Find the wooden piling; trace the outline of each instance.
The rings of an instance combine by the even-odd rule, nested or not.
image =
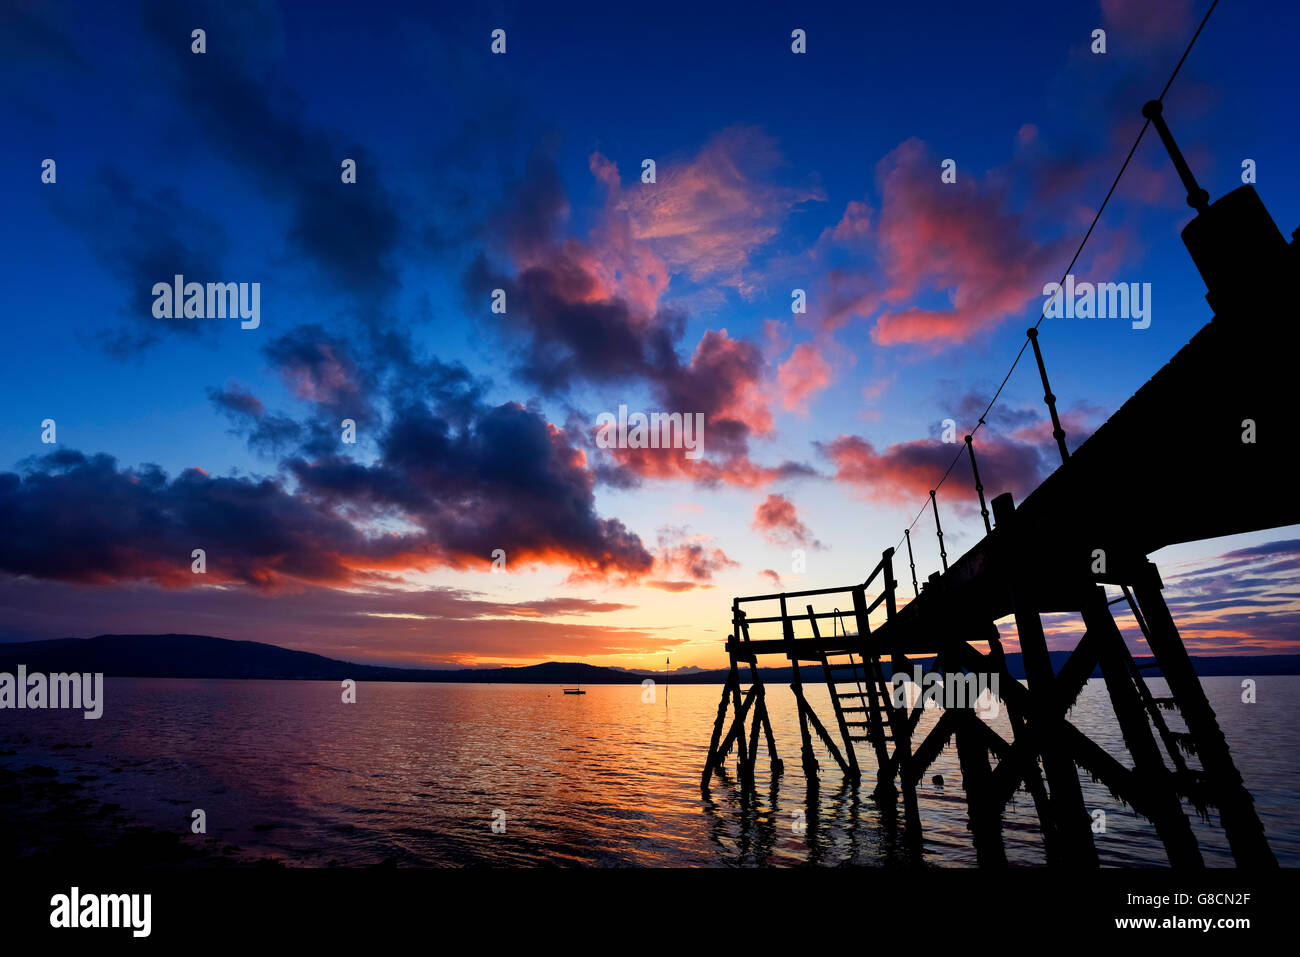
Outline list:
[[[1134,595],[1148,626],[1148,641],[1195,743],[1196,751],[1208,780],[1208,787],[1219,810],[1223,828],[1239,867],[1277,867],[1277,861],[1267,842],[1251,796],[1231,758],[1228,746],[1161,593],[1162,586],[1154,565],[1148,563],[1142,579],[1134,584]]]

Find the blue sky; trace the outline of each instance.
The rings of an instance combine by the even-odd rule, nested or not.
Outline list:
[[[363,660],[490,662],[576,657],[600,663],[715,663],[731,595],[859,580],[910,521],[952,450],[939,439],[946,418],[964,435],[1006,371],[1141,125],[1141,102],[1158,94],[1207,3],[1094,4],[783,5],[472,5],[232,4],[10,5],[0,20],[3,94],[7,332],[0,453],[9,540],[0,567],[7,639],[169,630],[257,638]],[[1151,328],[1114,320],[1050,320],[1041,341],[1074,446],[1210,318],[1202,284],[1177,235],[1191,215],[1167,157],[1149,135],[1074,272],[1083,280],[1151,283]],[[1285,235],[1300,219],[1292,48],[1300,11],[1281,3],[1218,8],[1166,100],[1166,117],[1213,198],[1239,185],[1243,158],[1256,161],[1259,191]],[[1205,650],[1277,650],[1294,638],[1287,529],[1177,549],[1165,559],[1194,577],[1225,552],[1252,548],[1284,561],[1234,609],[1198,623]],[[1052,465],[1040,387],[1030,364],[1019,366],[979,447],[986,486],[1023,495]],[[600,411],[672,408],[709,415],[704,465],[598,450],[590,432]],[[153,318],[151,287],[178,272],[193,280],[261,283],[262,324]],[[957,476],[941,493],[950,557],[977,540],[973,495]],[[938,567],[930,526],[917,528],[918,569]],[[486,292],[500,286],[518,306],[494,316]],[[337,444],[339,420],[360,422],[357,446]],[[191,573],[190,544],[211,556],[206,578]],[[340,182],[342,159],[357,159],[357,183]],[[808,292],[807,314],[790,313],[794,288]],[[191,53],[191,29],[206,30],[207,53]],[[40,443],[44,419],[57,421],[57,445]],[[791,30],[806,30],[807,54],[791,52]],[[495,28],[506,30],[507,54],[490,53]],[[643,159],[656,160],[657,183],[640,182]],[[43,159],[57,160],[57,182],[41,183]],[[958,181],[941,183],[939,162],[952,158]],[[1106,29],[1107,53],[1090,52],[1095,28]],[[490,568],[495,547],[509,555],[505,575]]]

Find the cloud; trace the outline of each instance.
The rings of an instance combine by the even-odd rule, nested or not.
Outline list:
[[[707,459],[687,460],[676,450],[626,449],[599,450],[613,459],[612,463],[595,462],[594,471],[601,482],[619,488],[633,488],[648,480],[673,481],[689,481],[701,487],[709,488],[726,485],[744,488],[762,487],[784,479],[818,477],[819,473],[809,465],[788,460],[776,466],[766,466],[755,463],[746,455],[737,455],[713,461]]]
[[[288,453],[302,441],[305,433],[303,426],[288,416],[268,413],[259,399],[236,382],[221,389],[209,388],[207,392],[210,401],[236,425],[230,432],[245,439],[251,449],[260,454],[275,457]]]
[[[796,346],[788,360],[780,365],[777,372],[784,408],[788,411],[798,409],[805,409],[812,396],[826,388],[831,383],[831,367],[814,344],[806,342]]]
[[[487,230],[510,259],[515,272],[495,266],[484,252],[471,263],[463,278],[470,312],[481,310],[495,288],[505,290],[507,309],[498,321],[512,340],[524,339],[515,349],[517,371],[527,380],[549,393],[561,393],[581,382],[607,383],[635,379],[655,379],[676,365],[675,345],[684,330],[685,316],[679,312],[659,309],[659,299],[668,281],[667,269],[614,222],[595,227],[587,242],[561,236],[560,230],[570,205],[552,157],[538,149],[530,158],[526,175],[514,185]]]
[[[953,460],[958,458],[944,487],[953,489],[958,503],[974,498],[974,484],[968,458],[962,446],[932,438],[893,444],[880,451],[861,436],[842,434],[829,442],[816,443],[816,447],[835,464],[835,480],[858,488],[869,500],[893,504],[915,504],[921,502],[938,483]],[[1039,484],[1054,466],[1049,455],[1052,449],[1040,443],[1031,443],[982,432],[975,445],[981,478],[988,500],[1003,492],[1011,492],[1019,501]]]
[[[1101,0],[1100,4],[1104,22],[1108,30],[1119,31],[1118,36],[1108,36],[1108,45],[1118,43],[1134,49],[1141,49],[1152,45],[1190,39],[1193,24],[1191,0]]]
[[[0,516],[15,534],[0,550],[0,572],[100,585],[120,581],[151,581],[177,588],[205,582],[235,582],[273,589],[302,583],[355,584],[383,575],[437,567],[488,567],[494,549],[505,549],[511,568],[537,563],[563,565],[576,578],[641,578],[655,561],[637,537],[616,520],[595,514],[592,474],[585,467],[585,454],[538,414],[512,403],[482,410],[470,429],[458,431],[429,408],[413,406],[396,415],[381,437],[379,460],[365,465],[337,454],[290,458],[285,464],[297,487],[273,479],[215,478],[192,468],[171,479],[155,466],[119,470],[113,457],[61,451],[33,461],[25,475],[0,473]],[[190,573],[190,553],[196,547],[207,551],[207,578]],[[220,398],[248,410],[258,408],[238,394],[224,393]]]
[[[121,326],[97,334],[97,343],[112,355],[123,356],[148,348],[170,335],[197,338],[214,332],[220,324],[205,319],[185,318],[159,319],[153,316],[154,284],[161,282],[171,285],[176,274],[187,276],[187,281],[219,280],[227,247],[225,231],[206,211],[187,204],[175,190],[168,188],[146,191],[115,166],[99,168],[86,186],[67,196],[61,191],[50,193],[54,214],[81,233],[99,264],[122,285],[126,295],[120,304]]]
[[[90,63],[67,31],[68,11],[43,0],[9,0],[0,11],[0,60],[7,68],[0,72],[0,99],[15,113],[44,120],[58,114],[59,106],[50,95],[51,85],[67,83],[70,78],[84,76]]]
[[[237,582],[266,588],[290,581],[343,584],[357,580],[362,570],[398,567],[425,560],[416,541],[398,536],[366,536],[342,518],[284,490],[270,479],[212,478],[199,469],[187,469],[170,480],[156,465],[121,471],[112,456],[59,451],[35,460],[25,475],[0,473],[0,514],[11,533],[0,548],[0,572],[90,585],[135,580],[177,587],[214,582]],[[191,552],[198,547],[207,553],[207,576],[191,573]]]
[[[732,560],[707,536],[690,534],[686,528],[665,527],[659,532],[654,571],[660,578],[645,581],[647,586],[670,592],[681,592],[700,587],[711,587],[714,574],[727,568],[738,567],[739,563]]]
[[[493,550],[504,549],[511,568],[532,563],[557,564],[568,567],[576,580],[614,575],[637,578],[649,572],[653,559],[638,537],[615,519],[601,519],[595,512],[592,473],[587,469],[585,452],[571,443],[566,432],[516,402],[483,409],[466,430],[454,430],[448,420],[423,405],[398,410],[379,441],[379,459],[366,465],[336,455],[294,459],[286,464],[305,493],[323,502],[366,512],[375,517],[396,516],[422,530],[420,538],[428,564],[459,568],[486,564]]]
[[[801,205],[826,199],[821,190],[782,186],[771,182],[773,174],[784,162],[774,140],[756,127],[732,126],[713,135],[695,157],[685,162],[662,161],[658,164],[656,184],[637,183],[624,191],[616,167],[598,153],[592,157],[592,170],[607,188],[610,208],[624,214],[630,226],[630,238],[652,248],[672,270],[684,273],[695,282],[715,281],[747,290],[752,285],[746,274],[753,252],[776,236],[789,214]]]
[[[507,603],[464,589],[373,586],[348,589],[311,585],[289,592],[269,592],[227,587],[165,588],[145,583],[123,583],[114,588],[100,588],[0,575],[0,640],[35,640],[112,633],[208,634],[232,639],[260,641],[352,661],[423,667],[464,667],[478,664],[657,653],[683,644],[653,627],[623,627],[605,622],[549,620],[544,616],[599,616],[629,609],[627,605],[570,597]]]
[[[497,326],[514,351],[516,372],[547,394],[561,396],[582,385],[629,390],[646,387],[660,411],[705,415],[706,457],[695,461],[663,450],[618,450],[596,465],[601,481],[628,488],[646,478],[755,485],[791,471],[785,466],[765,467],[750,460],[750,441],[773,432],[769,392],[772,374],[761,346],[720,329],[705,331],[688,360],[678,354],[687,316],[660,303],[671,270],[650,236],[639,236],[630,203],[612,200],[586,240],[563,236],[569,202],[553,162],[543,150],[530,157],[528,174],[514,187],[489,229],[515,269],[497,267],[486,253],[479,254],[465,274],[464,283],[469,303],[485,303],[494,289],[505,290],[507,307]],[[806,395],[816,388],[817,366],[803,350],[785,376],[799,375]],[[601,157],[592,158],[592,173],[611,190],[617,190],[617,171]],[[680,220],[657,206],[658,214],[680,225]],[[613,408],[627,400],[620,395]]]
[[[821,548],[821,543],[814,538],[809,530],[798,518],[797,509],[788,498],[777,494],[769,494],[766,499],[756,507],[752,527],[763,535],[764,539],[771,544],[789,547],[799,545]]]
[[[705,332],[689,365],[674,365],[664,370],[656,383],[656,394],[663,408],[705,415],[704,457],[688,460],[680,449],[619,449],[599,450],[614,461],[596,463],[602,480],[621,487],[634,486],[644,479],[689,480],[704,486],[727,484],[749,487],[767,484],[780,478],[815,475],[811,466],[788,461],[776,466],[762,466],[749,458],[750,439],[771,434],[774,424],[763,386],[765,365],[761,349],[749,341],[732,339],[725,329]]]
[[[1300,593],[1295,586],[1300,565],[1300,539],[1282,539],[1231,550],[1187,565],[1161,569],[1165,585],[1164,598],[1173,613],[1185,642],[1194,654],[1227,654],[1300,653]]]
[[[830,241],[843,244],[855,244],[866,240],[871,234],[871,208],[863,201],[850,201],[836,226],[828,228],[823,234],[822,241]]]
[[[1064,238],[1044,242],[1034,237],[1028,218],[1011,211],[1010,196],[995,184],[981,181],[968,171],[959,171],[957,183],[941,183],[938,160],[914,137],[899,145],[876,166],[882,201],[878,227],[887,285],[884,290],[885,312],[876,319],[870,336],[879,345],[920,344],[952,345],[967,341],[1040,300],[1044,277],[1060,267],[1068,244]],[[946,293],[951,305],[936,309],[904,304],[937,290]]]
[[[364,380],[366,374],[353,360],[349,346],[325,331],[323,327],[312,324],[298,327],[271,342],[264,350],[265,355],[297,397],[314,405],[333,419],[349,417],[362,423],[374,418],[367,396],[373,384]]]
[[[255,185],[287,207],[286,235],[291,249],[316,267],[318,274],[335,287],[370,300],[391,294],[397,287],[396,254],[401,236],[398,199],[384,183],[383,163],[345,134],[315,127],[306,121],[304,101],[278,77],[285,71],[270,68],[272,38],[279,35],[278,11],[270,4],[233,5],[203,2],[198,10],[162,0],[145,0],[141,8],[144,32],[153,39],[159,82],[167,84],[186,119],[211,149],[251,177]],[[192,56],[188,40],[192,27],[203,22],[211,43],[222,43],[229,55]],[[344,156],[358,161],[357,184],[342,184],[339,164]]]

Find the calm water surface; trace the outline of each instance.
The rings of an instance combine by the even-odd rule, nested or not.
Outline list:
[[[187,833],[193,807],[206,810],[209,838],[237,846],[241,853],[302,866],[521,864],[696,866],[888,864],[905,859],[898,825],[887,827],[866,783],[858,794],[842,785],[834,761],[819,748],[823,783],[811,804],[800,765],[797,717],[789,688],[769,684],[768,700],[786,773],[774,784],[760,758],[757,800],[744,801],[735,785],[734,752],[725,776],[715,776],[710,798],[701,797],[699,779],[720,692],[720,686],[659,687],[657,702],[643,703],[641,686],[592,686],[584,696],[563,696],[557,686],[362,683],[356,705],[342,705],[337,682],[107,680],[104,717],[88,722],[77,712],[0,712],[0,746],[18,750],[9,767],[38,762],[85,781],[85,796],[121,805],[136,822]],[[1206,678],[1204,684],[1281,863],[1300,867],[1300,779],[1293,733],[1300,708],[1300,677],[1258,678],[1258,703],[1240,703],[1240,678]],[[955,748],[950,746],[929,770],[919,796],[926,864],[974,866]],[[1096,843],[1106,865],[1165,865],[1166,857],[1151,827],[1084,774],[1081,778],[1087,805],[1105,810],[1107,827]],[[1094,679],[1083,692],[1070,720],[1130,766],[1103,685]],[[1006,852],[1014,863],[1042,864],[1042,846],[1031,801],[1021,791],[1005,815]],[[1190,815],[1210,865],[1233,864],[1221,831]],[[809,686],[810,698],[824,721],[832,719],[825,689]],[[873,757],[863,747],[864,782],[874,781]],[[493,811],[505,811],[506,833],[492,833]],[[919,734],[931,728],[941,712],[926,711]],[[1167,694],[1163,680],[1151,679],[1152,694]],[[1004,717],[991,723],[1010,738]]]

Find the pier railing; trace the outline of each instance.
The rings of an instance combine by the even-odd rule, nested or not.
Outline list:
[[[746,652],[770,649],[773,643],[790,643],[807,640],[817,641],[823,650],[840,647],[851,647],[865,640],[871,632],[871,616],[884,608],[884,621],[892,618],[897,612],[897,583],[893,574],[893,547],[882,552],[881,560],[861,584],[855,585],[738,597],[733,600],[733,636],[727,648],[747,657]],[[812,605],[803,602],[807,610],[802,613],[791,613],[789,604],[797,599],[824,599],[833,595],[843,596],[844,600],[828,611],[812,611]],[[780,614],[750,616],[744,605],[778,602]],[[750,632],[752,627],[778,624],[782,627],[780,640],[757,637]],[[822,639],[817,633],[816,621],[833,620],[832,636]],[[813,634],[806,637],[796,635],[795,622],[807,622]],[[850,635],[844,625],[845,614],[852,615],[856,630]],[[878,581],[876,593],[867,592]],[[793,655],[797,650],[792,644],[788,650]]]

